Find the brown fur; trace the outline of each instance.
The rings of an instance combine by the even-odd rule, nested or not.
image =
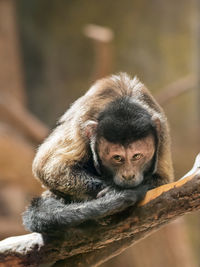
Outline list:
[[[65,113],[60,120],[60,124],[45,141],[40,147],[36,155],[33,165],[33,171],[36,177],[39,178],[46,187],[60,191],[65,193],[69,193],[73,194],[74,178],[69,175],[70,167],[72,167],[78,162],[86,161],[88,159],[89,149],[89,142],[84,133],[86,123],[90,120],[96,120],[99,114],[108,103],[121,96],[128,96],[133,97],[134,101],[140,103],[153,116],[157,116],[161,123],[159,131],[159,143],[158,152],[157,173],[161,178],[159,184],[170,182],[173,178],[173,170],[171,156],[169,130],[166,118],[163,111],[147,89],[136,78],[132,79],[125,73],[121,73],[121,74],[108,77],[97,81],[89,90],[86,94],[77,100]],[[81,189],[81,185],[78,191],[80,193]]]

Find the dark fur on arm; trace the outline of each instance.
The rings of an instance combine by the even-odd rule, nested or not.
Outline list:
[[[85,200],[95,198],[99,191],[100,191],[106,187],[108,185],[99,177],[89,173],[88,171],[78,166],[66,167],[62,169],[63,168],[57,166],[57,172],[54,172],[54,177],[55,175],[56,179],[52,179],[52,177],[48,177],[48,175],[43,171],[37,172],[37,177],[39,177],[42,181],[45,186],[53,191],[61,192],[62,193],[66,195],[70,195],[73,199],[77,201],[80,200]]]
[[[131,189],[119,191],[114,190],[114,189],[101,198],[83,202],[77,203],[66,204],[60,199],[54,198],[53,196],[49,197],[44,197],[44,196],[34,199],[28,209],[24,212],[23,217],[23,222],[26,228],[31,231],[43,233],[44,232],[50,232],[64,228],[68,227],[72,227],[78,225],[87,220],[96,219],[110,215],[120,211],[131,205],[133,205],[138,201],[142,199],[147,191],[147,186],[141,186],[136,189]]]

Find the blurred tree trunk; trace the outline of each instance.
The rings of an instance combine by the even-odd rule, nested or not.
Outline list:
[[[11,0],[0,0],[0,91],[4,92],[9,93],[17,98],[21,103],[25,103],[26,96],[24,91],[23,78],[20,58],[18,37],[16,25],[15,1]]]

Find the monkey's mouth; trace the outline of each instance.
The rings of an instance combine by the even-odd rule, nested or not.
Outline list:
[[[134,177],[135,178],[131,180],[127,180],[121,177],[116,175],[114,178],[114,183],[121,188],[131,188],[136,187],[142,183],[143,181],[143,176],[141,175]]]

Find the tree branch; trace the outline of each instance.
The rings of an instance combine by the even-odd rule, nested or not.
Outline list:
[[[113,52],[112,41],[114,37],[114,35],[113,31],[109,28],[100,26],[93,24],[88,24],[83,28],[84,35],[91,39],[93,41],[95,52],[95,62],[93,69],[94,69],[93,74],[92,80],[96,80],[106,76],[111,73],[113,60]]]
[[[35,143],[38,144],[42,142],[45,137],[47,137],[49,130],[46,126],[25,108],[18,100],[14,98],[11,94],[3,92],[0,92],[0,118],[2,121],[6,121],[8,122],[26,136]]]
[[[161,106],[163,106],[167,104],[167,103],[192,89],[196,86],[197,82],[197,80],[195,76],[191,74],[188,75],[184,77],[182,77],[166,86],[161,90],[160,90],[158,94],[155,95],[155,97],[158,101]]]
[[[47,263],[52,264],[59,260],[63,260],[67,266],[96,266],[110,258],[118,254],[131,245],[158,229],[165,224],[182,215],[200,208],[200,200],[199,196],[200,192],[200,156],[196,163],[196,168],[185,178],[176,182],[161,186],[155,189],[148,191],[144,200],[136,207],[131,207],[120,213],[110,216],[103,220],[96,222],[89,222],[75,228],[66,229],[66,232],[57,232],[51,236],[34,233],[21,236],[8,238],[0,242],[0,262],[5,264],[0,266],[8,266],[7,263],[16,266],[38,266],[38,264]],[[63,266],[63,261],[57,263],[53,266]]]

